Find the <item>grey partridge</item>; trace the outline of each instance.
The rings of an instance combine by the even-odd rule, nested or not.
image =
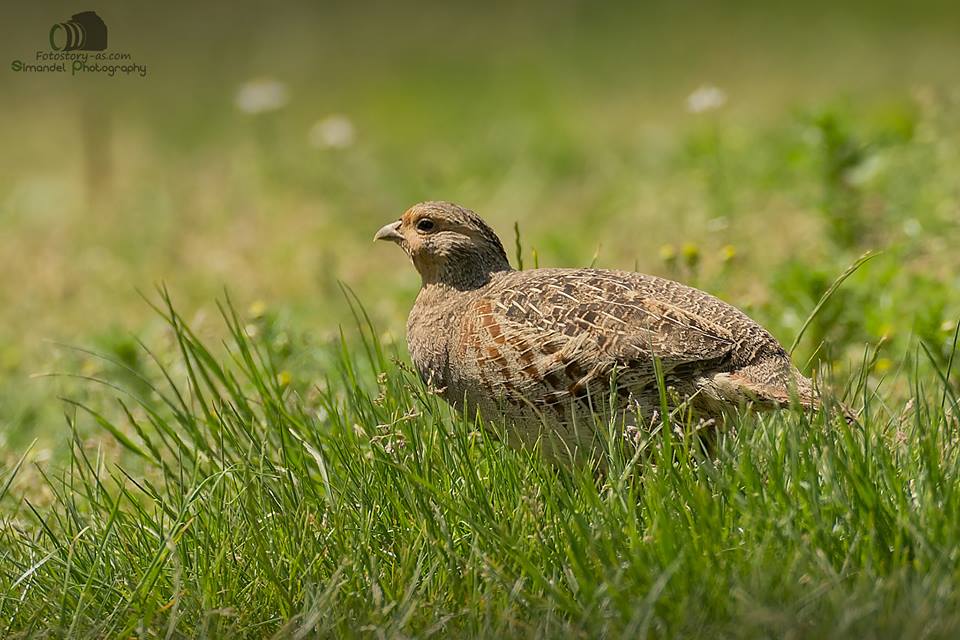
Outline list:
[[[495,232],[476,213],[449,202],[423,202],[377,232],[374,240],[394,241],[409,255],[423,282],[406,324],[410,356],[422,379],[456,407],[503,425],[512,446],[539,445],[544,455],[558,462],[594,457],[603,436],[594,417],[612,408],[627,429],[642,430],[662,406],[654,361],[659,359],[666,386],[701,416],[720,420],[735,407],[779,408],[793,401],[804,407],[818,407],[820,400],[811,382],[793,366],[787,352],[769,332],[734,307],[702,291],[663,278],[632,272],[595,269],[513,269]]]

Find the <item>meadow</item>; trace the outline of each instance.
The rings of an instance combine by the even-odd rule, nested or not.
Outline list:
[[[955,637],[960,631],[960,395],[956,369],[960,315],[960,46],[951,28],[959,14],[945,2],[905,11],[893,3],[717,6],[707,3],[596,7],[572,3],[477,8],[445,3],[265,7],[240,2],[226,14],[212,7],[97,7],[111,29],[111,45],[148,66],[145,78],[64,78],[6,72],[0,97],[0,421],[0,637],[75,637]],[[698,286],[746,310],[794,351],[794,363],[861,416],[848,426],[832,412],[743,415],[706,458],[685,433],[654,433],[640,456],[621,447],[610,424],[606,474],[552,467],[534,452],[508,449],[491,426],[451,411],[411,373],[403,339],[404,319],[420,283],[397,248],[372,245],[375,229],[425,198],[453,200],[478,211],[498,230],[516,267],[593,265],[655,273]],[[70,6],[17,7],[3,58],[28,57]]]

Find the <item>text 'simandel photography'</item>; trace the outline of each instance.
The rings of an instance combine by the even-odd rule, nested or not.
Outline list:
[[[94,11],[86,11],[72,15],[70,19],[64,22],[55,23],[49,30],[49,49],[38,49],[30,60],[14,59],[10,65],[12,72],[20,73],[68,74],[72,76],[88,74],[97,74],[109,77],[134,75],[144,78],[147,74],[147,65],[135,62],[132,53],[108,50],[108,29],[102,18]]]

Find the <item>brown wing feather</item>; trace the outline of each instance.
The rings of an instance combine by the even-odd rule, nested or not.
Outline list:
[[[671,282],[633,274],[595,270],[542,270],[517,273],[494,291],[488,291],[467,309],[460,342],[470,352],[479,369],[476,376],[484,385],[499,388],[507,400],[524,399],[550,405],[569,399],[607,390],[613,370],[619,370],[617,386],[627,393],[631,387],[650,384],[654,378],[653,359],[660,358],[666,374],[678,368],[715,368],[730,357],[738,342],[730,332],[709,318],[678,306],[678,297],[698,295],[711,304],[727,305],[705,294]]]

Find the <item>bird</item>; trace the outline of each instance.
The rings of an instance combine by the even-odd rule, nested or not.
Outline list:
[[[634,440],[660,423],[664,386],[677,406],[688,406],[702,424],[719,425],[738,408],[775,409],[797,405],[810,410],[822,404],[816,387],[792,363],[788,353],[772,334],[737,308],[705,292],[665,278],[633,272],[592,268],[542,268],[514,270],[495,231],[475,212],[451,202],[429,201],[415,205],[376,232],[374,240],[395,242],[406,253],[421,278],[421,287],[407,319],[406,331],[409,356],[422,381],[456,409],[502,427],[510,446],[537,449],[548,459],[562,464],[596,460],[602,456],[605,428],[594,418],[601,415],[619,418],[624,437]]]

